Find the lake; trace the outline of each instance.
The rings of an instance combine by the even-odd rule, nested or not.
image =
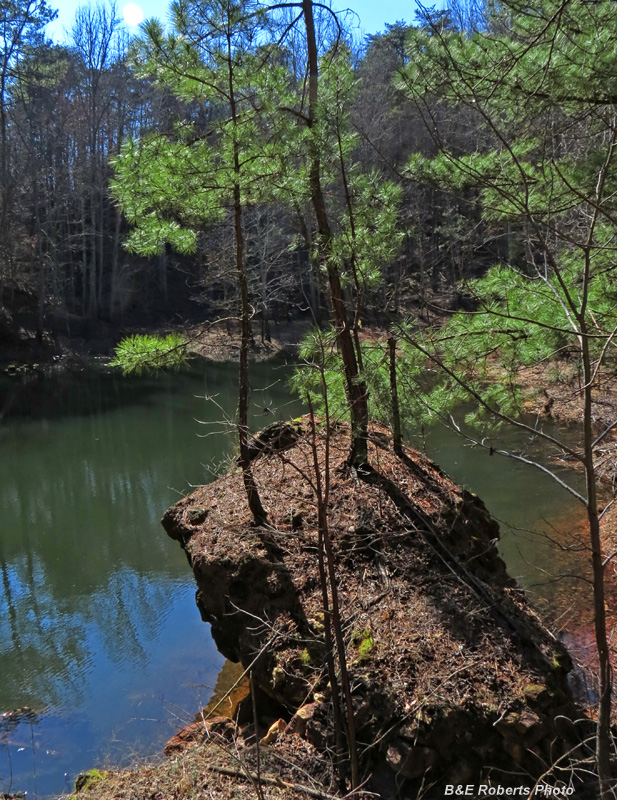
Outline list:
[[[0,385],[0,448],[0,713],[26,707],[34,712],[0,721],[0,791],[25,791],[42,796],[71,791],[76,773],[105,762],[127,764],[137,754],[155,753],[208,699],[223,663],[196,608],[194,583],[183,550],[167,537],[159,522],[164,510],[196,485],[212,480],[234,450],[235,440],[229,421],[235,413],[237,374],[234,365],[208,365],[187,374],[135,380],[91,369],[65,375],[5,378]],[[259,429],[276,417],[299,413],[285,384],[290,371],[280,364],[254,366],[252,399],[252,425]]]
[[[230,420],[236,407],[236,367],[231,364],[206,364],[188,374],[136,379],[91,369],[61,375],[5,378],[0,383],[1,444],[0,481],[0,712],[32,709],[0,720],[0,791],[24,791],[40,797],[71,791],[76,773],[103,764],[127,765],[137,756],[159,754],[165,741],[207,703],[223,663],[195,606],[193,580],[183,551],[165,535],[159,521],[165,509],[197,485],[208,482],[224,468],[236,444]],[[556,568],[571,572],[571,563],[543,536],[556,518],[571,518],[577,503],[540,472],[472,448],[453,433],[437,428],[411,442],[427,451],[454,479],[479,494],[503,525],[502,551],[510,569],[538,604],[560,609],[571,601],[571,589],[552,579]],[[275,362],[252,366],[251,425],[255,429],[302,412],[286,387],[291,367]],[[514,448],[526,447],[526,435],[507,429],[505,443]]]

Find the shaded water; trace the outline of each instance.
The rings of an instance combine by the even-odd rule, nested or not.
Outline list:
[[[0,713],[26,707],[34,712],[0,719],[0,791],[24,790],[40,796],[70,790],[75,773],[105,761],[126,762],[136,753],[153,753],[210,698],[222,662],[194,603],[194,585],[183,551],[163,533],[159,520],[164,510],[196,484],[208,482],[235,445],[224,424],[201,425],[235,413],[237,380],[234,365],[210,365],[190,374],[136,380],[92,371],[20,382],[11,378],[0,384],[0,453]],[[254,428],[295,412],[284,382],[288,373],[281,366],[257,365],[253,370],[253,385],[270,389],[252,392]],[[203,395],[216,396],[215,402],[206,402]]]
[[[585,544],[585,508],[575,497],[548,475],[534,467],[496,454],[491,456],[488,449],[473,446],[455,432],[439,425],[427,431],[426,436],[410,436],[412,445],[424,450],[460,485],[479,495],[500,525],[499,549],[510,574],[527,595],[546,621],[557,630],[568,628],[574,620],[579,621],[583,609],[591,614],[592,594],[590,583],[580,577],[588,574],[589,554]],[[492,441],[495,448],[521,454],[546,466],[576,491],[584,493],[584,475],[560,462],[547,446],[520,429],[505,426],[494,434]],[[542,422],[542,430],[571,446],[576,444],[580,435],[576,426],[560,427],[549,422]]]
[[[597,699],[597,652],[594,633],[593,591],[586,511],[582,503],[545,473],[529,465],[496,455],[491,456],[485,448],[472,447],[453,431],[436,426],[424,437],[410,437],[417,448],[423,449],[458,483],[476,493],[484,500],[491,514],[500,524],[499,549],[510,574],[524,590],[543,620],[564,643],[574,659],[575,667],[569,676],[571,688],[579,702],[593,704]],[[494,447],[522,454],[549,467],[554,474],[581,494],[585,494],[583,474],[561,463],[554,452],[518,429],[506,426],[493,437]],[[605,576],[607,596],[607,620],[609,632],[617,629],[617,611],[610,599],[617,596],[617,570],[609,568]],[[562,427],[542,421],[542,427],[545,432],[571,446],[576,446],[580,440],[580,432],[576,426]]]

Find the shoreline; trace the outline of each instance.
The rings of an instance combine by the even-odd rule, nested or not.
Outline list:
[[[208,359],[208,353],[200,353],[199,355],[203,356],[206,360],[219,361],[223,360],[230,361],[229,357],[228,359],[223,359],[216,357],[212,357]],[[279,352],[283,352],[285,348],[279,347],[281,348],[276,348],[274,352],[270,352],[264,357],[269,358],[273,356],[271,355],[275,355]],[[617,514],[614,508],[613,513],[609,513],[606,518],[607,523],[611,518],[617,518]],[[236,780],[231,775],[230,777],[231,781]],[[225,769],[229,769],[229,767],[222,766]],[[283,795],[275,795],[278,796],[285,796]],[[221,339],[220,335],[218,338]],[[295,796],[294,794],[290,796]],[[227,336],[227,334],[224,335]]]
[[[482,581],[492,599],[524,633],[525,644],[505,627],[467,590],[399,519],[399,514],[379,487],[356,482],[343,468],[347,440],[344,426],[333,435],[333,488],[331,522],[336,537],[337,575],[344,606],[352,616],[347,634],[349,667],[354,685],[354,711],[361,741],[369,744],[363,762],[373,782],[363,787],[382,797],[415,797],[425,784],[465,784],[510,785],[548,756],[542,743],[548,735],[551,755],[567,729],[550,720],[576,716],[565,680],[570,661],[511,582],[493,546],[499,531],[480,500],[461,490],[421,453],[407,449],[407,468],[392,455],[386,430],[375,430],[370,458],[438,527],[440,538]],[[323,751],[332,745],[330,690],[320,670],[323,659],[323,627],[314,552],[315,512],[304,484],[290,464],[307,462],[301,440],[281,453],[264,454],[255,461],[255,476],[273,524],[266,532],[251,527],[241,500],[241,476],[237,469],[193,493],[165,512],[164,527],[185,548],[197,581],[200,610],[223,654],[253,669],[258,701],[258,735],[263,795],[266,799],[340,796],[326,768]],[[168,760],[130,772],[109,773],[87,792],[93,800],[110,800],[129,792],[137,800],[145,800],[152,785],[166,798],[215,796],[243,800],[255,798],[258,770],[253,708],[243,697],[235,724],[210,706],[167,743]],[[592,723],[581,716],[570,730]],[[274,632],[279,637],[263,650]],[[254,651],[263,653],[255,664]]]
[[[47,335],[41,343],[32,335],[22,339],[20,343],[0,349],[0,372],[10,376],[50,368],[69,369],[73,367],[83,367],[93,360],[106,362],[112,359],[115,345],[120,339],[136,334],[166,335],[172,333],[184,333],[189,341],[189,353],[206,361],[235,363],[239,358],[240,340],[239,331],[234,330],[235,324],[223,321],[199,325],[188,325],[121,328],[101,324],[98,334],[90,338],[59,336],[55,341]],[[263,340],[258,335],[254,335],[249,357],[254,362],[264,361],[282,354],[295,355],[301,338],[311,328],[311,322],[300,319],[276,325],[272,324],[270,341]]]
[[[382,473],[413,493],[414,503],[439,526],[440,534],[482,580],[515,627],[523,623],[529,643],[520,650],[490,613],[470,611],[475,624],[456,625],[457,615],[473,600],[432,557],[416,537],[401,539],[386,498],[378,499],[381,489],[358,486],[342,467],[346,440],[343,427],[334,437],[332,525],[337,532],[337,577],[346,609],[353,609],[352,596],[360,597],[364,615],[353,626],[365,631],[351,636],[348,653],[357,693],[354,704],[360,740],[376,743],[369,760],[373,783],[369,788],[385,797],[393,796],[392,779],[412,793],[441,774],[450,784],[484,779],[481,764],[497,763],[514,768],[551,728],[550,695],[555,697],[562,715],[568,703],[566,688],[542,689],[568,670],[555,642],[511,583],[491,544],[498,532],[480,500],[460,490],[424,456],[408,450],[410,475],[386,446],[386,430],[374,434],[380,444],[370,457]],[[298,503],[307,491],[288,465],[304,462],[302,438],[279,458],[276,453],[258,458],[255,475],[273,519],[267,534],[250,528],[240,500],[237,470],[181,500],[164,516],[164,528],[186,549],[197,580],[202,616],[211,623],[213,636],[223,654],[248,666],[256,649],[263,652],[254,676],[260,702],[260,736],[270,764],[279,755],[319,781],[310,764],[322,762],[321,751],[331,735],[328,690],[318,669],[323,662],[314,558],[306,560],[315,525],[312,503],[302,500],[291,522],[284,514],[288,503]],[[165,773],[181,764],[185,772],[195,758],[206,771],[203,748],[232,743],[254,768],[254,738],[250,708],[239,728],[220,718],[199,719],[167,744],[172,761],[161,768]],[[380,530],[378,558],[360,544],[370,529]],[[451,651],[450,642],[472,636],[463,648],[465,666]],[[265,631],[242,622],[243,608],[250,619],[268,619]],[[225,797],[250,797],[238,790],[236,769]],[[277,630],[282,638],[264,651],[262,637]],[[374,516],[358,528],[357,514],[370,507]],[[552,666],[544,667],[540,651],[547,646],[552,653]],[[388,590],[380,592],[380,564],[388,576]],[[322,796],[334,796],[337,787],[320,783]],[[228,602],[240,617],[232,621],[225,609]],[[427,698],[418,717],[414,706],[423,695]],[[495,666],[486,673],[482,664],[487,658]],[[524,738],[529,725],[535,744]],[[240,587],[253,586],[249,596]],[[525,760],[526,771],[535,768]]]

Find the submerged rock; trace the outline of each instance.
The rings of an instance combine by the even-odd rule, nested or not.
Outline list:
[[[328,519],[335,561],[357,734],[361,747],[363,776],[375,775],[373,788],[405,780],[409,798],[427,781],[439,787],[460,780],[489,783],[529,785],[590,731],[583,725],[564,725],[563,719],[578,720],[583,717],[572,701],[565,679],[571,663],[563,648],[542,625],[510,578],[496,548],[500,530],[478,497],[460,489],[425,456],[409,449],[402,459],[393,453],[383,430],[376,431],[369,448],[370,467],[358,472],[346,468],[349,433],[344,425],[330,432],[329,496]],[[325,670],[326,643],[318,555],[317,504],[311,441],[300,423],[294,423],[295,444],[281,452],[265,449],[253,464],[254,474],[271,526],[267,531],[253,527],[244,500],[241,472],[235,471],[200,489],[168,510],[162,520],[168,534],[183,545],[195,574],[199,609],[223,655],[252,669],[256,686],[284,708],[291,722],[282,738],[300,735],[322,750],[333,746],[332,690]],[[318,446],[320,466],[325,479],[325,431],[320,432]]]

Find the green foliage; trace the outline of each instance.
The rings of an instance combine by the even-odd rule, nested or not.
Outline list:
[[[617,51],[614,8],[610,0],[602,0],[593,4],[573,3],[564,4],[557,0],[543,0],[532,7],[520,0],[508,0],[494,8],[490,32],[483,31],[468,35],[454,31],[422,29],[413,29],[408,45],[409,61],[404,74],[405,90],[420,94],[436,92],[448,104],[456,104],[464,98],[470,98],[490,109],[491,115],[507,122],[512,117],[518,118],[523,110],[515,108],[527,100],[526,111],[530,127],[538,111],[544,109],[547,102],[558,101],[570,112],[579,102],[610,102],[617,88],[614,67]]]
[[[44,38],[42,29],[58,16],[58,11],[51,8],[45,0],[1,0],[0,5],[0,18],[2,25],[0,32],[0,64],[2,79],[0,86],[2,90],[2,100],[5,101],[4,92],[5,88],[14,78],[18,77],[17,63],[21,57],[27,54],[32,54],[37,45],[42,44]]]
[[[351,53],[345,48],[339,48],[335,56],[328,55],[322,59],[321,99],[318,118],[320,136],[317,144],[320,154],[330,152],[331,173],[325,173],[333,189],[342,183],[341,211],[339,215],[331,246],[330,256],[338,265],[342,265],[342,284],[354,284],[359,293],[378,284],[383,266],[394,260],[400,249],[405,233],[400,227],[399,210],[402,198],[402,188],[375,172],[364,173],[354,156],[358,143],[358,135],[351,121],[350,112],[355,97],[358,82],[351,61]]]
[[[267,21],[252,2],[229,3],[214,0],[206,5],[178,1],[173,8],[175,31],[166,36],[155,20],[145,26],[144,35],[133,47],[132,60],[139,75],[147,77],[185,102],[198,104],[207,112],[208,124],[186,121],[176,124],[172,130],[128,141],[114,162],[115,178],[111,185],[112,192],[133,227],[126,247],[145,256],[158,253],[167,242],[180,252],[193,252],[205,227],[224,219],[238,190],[243,205],[266,198],[278,162],[273,156],[276,138],[263,122],[269,104],[279,101],[287,76],[283,66],[275,62],[276,46],[263,44],[268,31]]]
[[[329,52],[320,59],[320,88],[315,120],[311,126],[298,125],[295,116],[277,113],[268,117],[268,123],[277,134],[271,154],[277,153],[278,175],[271,189],[271,198],[296,210],[310,200],[311,153],[316,149],[319,154],[322,186],[332,200],[329,209],[332,234],[327,257],[341,274],[342,283],[355,286],[359,292],[374,286],[380,279],[382,267],[392,261],[398,254],[405,232],[400,229],[399,211],[403,189],[375,171],[366,172],[361,169],[356,153],[360,138],[352,123],[350,112],[356,96],[358,81],[350,50],[340,42],[335,52]],[[278,104],[303,114],[302,95],[287,93]],[[328,262],[321,257],[321,242],[317,238],[315,257],[325,266]]]
[[[533,279],[511,268],[497,265],[482,278],[471,282],[465,287],[479,302],[477,312],[456,312],[449,321],[435,329],[417,330],[412,322],[404,327],[400,350],[399,379],[403,388],[401,401],[403,415],[425,420],[446,415],[455,407],[470,402],[476,404],[476,410],[467,415],[467,421],[474,424],[485,422],[496,423],[487,408],[515,417],[521,412],[523,399],[517,384],[518,373],[521,368],[558,359],[566,360],[579,357],[579,330],[565,298],[567,294],[576,295],[580,285],[582,265],[572,258],[569,265],[560,270],[560,283]],[[607,341],[605,331],[614,325],[614,286],[605,273],[600,273],[589,285],[587,312],[591,331],[588,337],[592,357],[600,357]],[[432,367],[431,379],[422,371]],[[410,394],[416,398],[410,408]],[[425,396],[420,407],[416,399]],[[571,372],[576,373],[576,360]]]
[[[349,409],[346,401],[344,372],[341,360],[337,352],[336,335],[332,328],[320,329],[315,327],[303,339],[300,346],[299,354],[302,364],[294,372],[290,381],[291,387],[303,401],[309,397],[317,415],[325,415],[326,410],[331,421],[349,418]]]
[[[294,372],[291,381],[292,388],[302,400],[308,395],[317,414],[325,415],[327,402],[328,415],[332,421],[344,420],[349,422],[349,407],[345,391],[344,367],[336,346],[336,336],[332,329],[321,330],[314,329],[305,336],[300,346],[300,356],[303,362]],[[366,341],[361,344],[363,368],[362,377],[369,391],[369,414],[371,418],[392,426],[392,413],[389,372],[388,348],[386,343],[378,341]],[[403,402],[405,417],[410,420],[419,420],[426,417],[428,413],[424,399],[426,379],[426,358],[407,358],[400,359],[398,369],[403,388]],[[408,355],[412,356],[417,352],[412,350]]]
[[[561,221],[571,224],[588,199],[600,200],[600,218],[615,220],[617,177],[612,161],[613,104],[617,87],[617,23],[612,2],[568,4],[545,0],[532,9],[516,0],[508,0],[493,17],[492,25],[508,33],[466,33],[430,30],[412,30],[408,45],[408,61],[399,80],[399,88],[421,106],[426,96],[462,111],[462,124],[475,132],[473,147],[444,143],[438,156],[431,160],[417,153],[409,162],[409,175],[455,192],[477,189],[476,199],[482,206],[484,218],[491,222],[533,221],[529,232],[543,248],[542,238],[551,235],[539,225],[555,226]],[[599,173],[607,166],[602,195],[596,199]]]
[[[456,404],[472,402],[476,409],[467,420],[477,424],[491,419],[491,411],[513,416],[520,412],[522,399],[516,384],[517,373],[523,367],[565,359],[580,362],[584,354],[593,363],[602,358],[605,364],[614,359],[612,332],[617,321],[614,310],[617,287],[614,265],[617,228],[617,175],[614,100],[617,87],[617,21],[612,3],[570,4],[544,0],[532,7],[517,0],[509,0],[493,9],[486,31],[469,34],[432,25],[410,32],[407,60],[398,87],[422,109],[429,98],[447,114],[455,108],[462,125],[462,135],[441,140],[436,157],[416,153],[407,164],[410,177],[456,195],[480,212],[484,226],[508,231],[509,250],[517,262],[495,266],[483,278],[467,283],[463,289],[478,304],[475,312],[459,312],[437,330],[419,330],[411,323],[405,327],[399,376],[425,396],[426,413],[446,416]],[[416,373],[420,364],[437,370],[429,382]]]
[[[332,247],[332,254],[341,264],[349,264],[353,263],[360,290],[376,286],[381,278],[381,267],[393,261],[398,254],[406,232],[400,229],[398,212],[402,196],[402,188],[384,180],[375,173],[364,174],[352,169],[349,185],[351,207],[341,221],[340,229],[335,236]],[[354,277],[347,272],[343,274],[343,282],[351,282]]]
[[[150,372],[157,372],[161,370],[179,370],[185,367],[188,361],[186,336],[180,334],[171,334],[164,337],[149,335],[133,335],[122,340],[115,349],[115,355],[109,366],[120,367],[125,375],[131,374],[140,375]]]
[[[179,127],[175,130],[179,137],[175,142],[157,134],[136,141],[128,140],[121,153],[113,162],[115,177],[111,184],[111,188],[127,219],[134,227],[127,241],[127,249],[147,256],[160,252],[166,242],[180,252],[194,251],[198,229],[204,220],[215,220],[223,215],[216,182],[204,179],[212,157],[205,142],[195,142],[189,147],[184,138],[189,130]]]
[[[352,638],[352,644],[357,648],[358,660],[360,662],[367,661],[374,648],[375,643],[372,633],[370,629],[366,629],[362,631],[354,631]]]
[[[98,783],[102,782],[108,775],[107,771],[95,769],[91,769],[83,773],[80,773],[75,780],[75,790],[77,794],[87,791],[92,788]]]

